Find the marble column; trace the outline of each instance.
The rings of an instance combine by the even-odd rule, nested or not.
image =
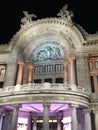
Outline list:
[[[90,115],[91,112],[92,111],[88,109],[84,109],[83,111],[85,115],[85,130],[92,130],[91,125],[91,113]]]
[[[94,87],[95,93],[98,93],[98,86],[97,75],[93,75]]]
[[[14,104],[13,109],[14,107],[13,112],[11,125],[11,130],[17,130],[17,126],[18,118],[19,106],[20,105],[15,105]]]
[[[16,75],[17,67],[17,63],[8,62],[7,65],[5,76],[4,88],[5,87],[10,86],[14,86],[15,84]]]
[[[32,83],[33,79],[33,71],[34,67],[32,65],[28,65],[28,83]]]
[[[37,117],[33,117],[33,130],[37,130]]]
[[[67,68],[68,66],[68,62],[63,62],[64,70],[64,84],[68,84],[67,77],[68,79],[68,72]]]
[[[95,121],[95,130],[98,130],[98,110],[93,112],[94,113]]]
[[[70,67],[70,71],[69,69],[70,73],[70,83],[71,85],[75,85],[76,84],[75,75],[75,66],[74,65],[75,57],[70,57],[69,59]]]
[[[50,104],[46,103],[43,104],[44,109],[43,114],[43,130],[49,130],[49,108]]]
[[[24,63],[22,62],[18,62],[19,66],[18,75],[17,80],[17,84],[20,84],[18,85],[22,84],[23,72]]]
[[[71,130],[78,130],[78,126],[77,113],[77,107],[79,106],[72,104],[71,107]]]
[[[30,127],[32,127],[32,112],[29,112],[28,119],[27,129],[30,130],[34,130]]]
[[[5,115],[5,114],[1,112],[0,117],[0,130],[2,130],[2,128],[3,118]]]
[[[11,128],[11,124],[12,114],[10,110],[9,109],[5,109],[4,112],[3,116],[4,116],[2,124],[2,130],[10,130]]]
[[[58,114],[57,121],[57,130],[61,130],[61,116],[60,118]]]

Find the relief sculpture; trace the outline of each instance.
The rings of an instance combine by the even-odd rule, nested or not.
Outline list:
[[[37,61],[49,60],[60,59],[61,57],[60,49],[57,47],[53,47],[47,46],[49,47],[45,47],[42,51],[41,49],[37,54]]]

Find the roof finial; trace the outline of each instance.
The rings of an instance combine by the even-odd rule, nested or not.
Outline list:
[[[58,16],[59,16],[63,19],[67,21],[72,23],[71,17],[73,17],[74,16],[72,11],[67,10],[68,6],[68,4],[64,5],[63,7],[57,15]]]
[[[33,14],[29,14],[28,11],[23,11],[24,16],[21,20],[22,25],[24,25],[32,21],[32,18],[36,18],[37,16]]]

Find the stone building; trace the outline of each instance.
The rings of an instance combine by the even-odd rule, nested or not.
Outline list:
[[[25,11],[23,12],[25,16],[21,20],[21,27],[19,31],[14,35],[8,44],[4,45],[0,45],[0,130],[98,130],[98,34],[88,34],[83,28],[72,21],[72,12],[67,10],[67,6],[64,6],[55,18],[47,18],[36,20],[33,18],[36,16]]]

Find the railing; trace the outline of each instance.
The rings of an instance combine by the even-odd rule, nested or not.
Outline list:
[[[64,70],[64,68],[62,64],[54,64],[52,65],[43,65],[35,66],[35,68],[34,73],[37,74],[50,73],[54,72],[53,73],[63,72]]]
[[[0,93],[9,92],[19,91],[34,90],[44,90],[42,91],[47,90],[60,90],[64,91],[62,90],[67,91],[75,91],[82,92],[86,93],[87,91],[83,88],[75,85],[71,85],[61,84],[56,83],[52,84],[47,82],[42,84],[30,83],[22,85],[11,86],[5,87],[0,89]]]

